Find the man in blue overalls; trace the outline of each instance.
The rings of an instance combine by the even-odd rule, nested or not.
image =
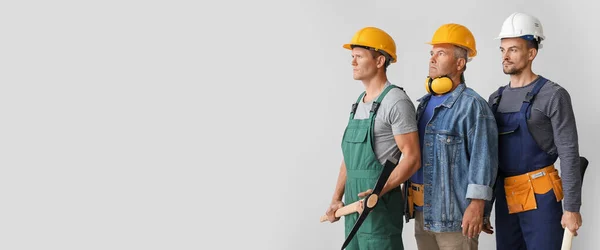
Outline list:
[[[558,84],[532,72],[531,66],[544,38],[542,26],[537,18],[523,13],[514,13],[505,20],[498,39],[500,39],[504,73],[510,75],[510,83],[500,88],[490,96],[489,101],[496,118],[499,134],[499,171],[495,189],[496,207],[496,243],[499,250],[541,249],[545,250],[560,249],[565,226],[575,234],[582,222],[579,211],[581,203],[581,181],[577,134],[575,120],[569,93]],[[561,171],[562,181],[553,165],[559,156],[561,160]],[[561,201],[564,196],[564,215]],[[488,232],[490,227],[483,230]]]

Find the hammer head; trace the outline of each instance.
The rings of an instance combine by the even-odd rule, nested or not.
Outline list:
[[[589,163],[589,162],[585,157],[581,157],[580,155],[580,168],[582,181],[584,176],[584,175]]]

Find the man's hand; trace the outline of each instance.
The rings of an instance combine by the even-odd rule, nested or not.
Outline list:
[[[372,193],[372,189],[369,189],[365,191],[358,194],[359,199],[360,198],[363,198],[367,196]]]
[[[578,212],[574,212],[564,211],[561,221],[562,227],[566,228],[572,232],[574,236],[577,236],[577,230],[581,227],[582,223],[582,221],[581,214]]]
[[[359,199],[360,198],[364,198],[370,194],[372,193],[372,189],[369,189],[365,191],[358,194]],[[358,213],[361,214],[364,209],[364,199],[361,199],[359,203]]]
[[[472,199],[470,204],[467,208],[463,216],[462,226],[463,235],[472,238],[476,236],[480,233],[482,229],[483,219],[483,212],[485,204],[485,200],[476,199]]]
[[[337,221],[341,218],[336,218],[335,215],[335,213],[338,209],[343,207],[344,205],[345,204],[341,201],[337,200],[336,201],[332,201],[332,202],[326,212],[327,218],[328,216],[328,221],[332,223]]]
[[[485,217],[484,220],[482,231],[488,234],[492,234],[494,233],[493,228],[489,219],[489,217]]]

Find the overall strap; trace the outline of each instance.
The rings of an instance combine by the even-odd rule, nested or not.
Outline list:
[[[382,101],[389,91],[394,88],[398,88],[404,91],[404,89],[398,86],[396,86],[392,84],[390,84],[385,88],[379,96],[376,101],[374,101],[371,108],[369,117],[370,123],[370,132],[372,136],[374,133],[375,119],[378,110]],[[375,145],[374,141],[375,137],[373,136],[371,138],[371,145]]]
[[[350,116],[350,120],[354,119],[354,116],[358,106],[358,104],[363,98],[366,93],[367,92],[364,92],[360,94],[356,102],[352,104],[351,112]]]
[[[374,118],[376,115],[382,101],[388,92],[393,88],[398,88],[404,91],[403,88],[390,84],[385,88],[379,96],[377,100],[373,102],[370,112],[370,118]]]
[[[379,96],[377,100],[373,102],[370,112],[370,118],[374,117],[376,114],[383,99],[388,92],[393,88],[398,88],[403,91],[405,90],[401,87],[394,85],[391,84],[385,88]],[[356,102],[352,104],[351,111],[350,120],[354,119],[354,116],[358,106],[359,102],[361,102],[366,92],[362,92],[359,96]]]
[[[503,86],[498,89],[498,93],[496,97],[495,96],[494,101],[492,106],[492,110],[494,114],[496,113],[502,96],[503,92],[506,87],[507,86]]]
[[[526,95],[520,110],[520,114],[524,114],[526,119],[529,119],[530,115],[530,110],[531,104],[535,98],[535,97],[548,80],[542,77],[541,78],[535,85],[531,92],[528,92]]]

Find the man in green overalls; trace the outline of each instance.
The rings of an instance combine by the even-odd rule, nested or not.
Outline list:
[[[396,46],[394,40],[383,30],[373,27],[366,27],[356,33],[349,44],[342,46],[352,51],[353,78],[364,83],[365,91],[358,98],[351,111],[349,121],[342,140],[343,159],[331,204],[326,213],[330,222],[340,220],[333,215],[337,209],[354,202],[369,194],[377,181],[387,157],[401,150],[403,157],[390,176],[380,195],[378,202],[346,249],[400,250],[404,249],[402,240],[403,218],[403,195],[399,186],[420,168],[420,152],[418,132],[414,105],[402,88],[389,83],[386,73],[387,67],[396,61]],[[347,236],[358,218],[358,212],[345,216],[345,231]]]

